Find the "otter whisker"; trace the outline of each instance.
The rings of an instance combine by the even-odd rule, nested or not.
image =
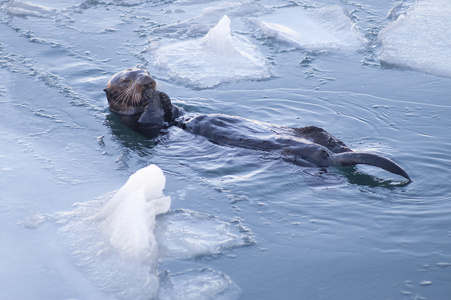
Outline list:
[[[126,90],[122,90],[113,95],[113,98],[117,99],[116,100],[116,102],[122,102],[123,99],[127,93],[127,91]]]
[[[122,91],[124,92],[120,93],[120,95],[118,95],[116,102],[119,103],[123,103],[127,96],[127,95],[126,91]]]
[[[127,87],[126,89],[124,89],[115,94],[114,97],[116,101],[116,103],[121,103],[126,102],[125,100],[127,97],[128,91]]]
[[[134,91],[131,89],[127,89],[126,99],[125,97],[124,101],[126,105],[130,105],[133,106],[133,102],[132,98],[134,97]]]
[[[139,92],[135,90],[135,94],[134,101],[135,105],[139,104],[141,101],[142,96],[142,92],[143,91]]]
[[[121,91],[112,96],[116,99],[116,102],[121,102],[123,97],[124,97],[124,91]]]
[[[141,92],[137,91],[132,81],[127,87],[114,95],[115,99],[116,99],[116,103],[122,103],[126,105],[136,106],[141,100]]]
[[[126,104],[129,105],[135,106],[139,104],[141,101],[142,95],[142,91],[141,91],[135,87],[131,87],[128,89],[131,95],[128,95]]]
[[[131,94],[128,100],[127,104],[134,106],[138,105],[140,103],[142,91],[135,86],[134,85],[130,85],[129,88]]]

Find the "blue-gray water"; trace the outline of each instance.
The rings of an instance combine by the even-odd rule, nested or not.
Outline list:
[[[251,241],[242,246],[224,248],[219,253],[199,257],[162,259],[157,272],[185,275],[184,288],[199,291],[178,299],[222,299],[214,288],[206,288],[194,280],[189,270],[214,270],[230,279],[234,292],[223,297],[246,299],[449,299],[451,295],[451,134],[450,77],[439,68],[451,65],[439,56],[448,51],[450,21],[447,1],[432,0],[430,10],[421,7],[415,11],[415,1],[287,1],[267,0],[217,9],[218,1],[64,1],[36,0],[27,4],[11,1],[0,1],[0,234],[0,299],[117,299],[147,298],[139,289],[125,295],[111,287],[117,284],[107,270],[97,270],[102,276],[93,276],[74,254],[78,245],[69,245],[58,221],[58,212],[71,211],[74,203],[91,201],[121,187],[133,172],[150,164],[157,164],[166,174],[165,194],[172,197],[171,211],[182,209],[214,216],[230,224],[239,223]],[[405,168],[414,181],[406,186],[401,178],[376,168],[336,169],[300,168],[260,152],[219,146],[174,127],[156,141],[149,141],[121,125],[108,111],[103,88],[111,75],[125,68],[136,66],[148,69],[175,103],[193,112],[229,114],[292,127],[314,125],[322,127],[354,149],[386,154]],[[244,36],[262,53],[266,69],[258,79],[234,78],[207,88],[176,74],[152,61],[152,54],[159,47],[202,38],[226,13],[232,21],[232,34]],[[257,19],[282,9],[319,9],[332,5],[345,9],[362,38],[361,46],[354,49],[310,49],[289,44],[264,34],[251,18]],[[392,31],[384,37],[380,33],[406,11],[416,16],[400,32]],[[440,44],[414,41],[419,36],[442,37]],[[210,66],[204,72],[220,72],[228,65]],[[407,51],[410,40],[419,50],[412,54]],[[193,54],[181,49],[179,54],[192,60]],[[160,298],[171,298],[162,290]]]

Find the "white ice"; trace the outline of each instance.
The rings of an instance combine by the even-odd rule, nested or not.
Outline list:
[[[252,244],[252,237],[241,225],[219,220],[217,217],[184,210],[178,210],[167,214],[171,204],[171,198],[163,194],[166,179],[161,169],[153,164],[134,173],[122,187],[115,193],[108,194],[100,198],[76,205],[73,211],[58,213],[57,222],[63,224],[60,231],[64,237],[76,262],[95,286],[119,299],[214,299],[226,292],[234,297],[239,293],[239,289],[225,274],[215,271],[191,270],[176,274],[158,270],[158,261],[163,258],[176,259],[189,259],[205,255],[221,254],[234,248]],[[41,217],[24,221],[24,226],[40,224]],[[160,283],[160,273],[166,274]]]
[[[300,7],[288,7],[275,10],[272,14],[252,19],[253,22],[257,24],[265,35],[278,41],[290,44],[291,46],[308,50],[358,50],[362,45],[363,40],[355,24],[350,18],[342,7],[338,6],[326,6],[328,7],[307,9]]]
[[[214,216],[186,210],[177,210],[160,217],[155,232],[159,246],[161,256],[167,258],[183,258],[200,257],[206,255],[219,254],[226,250],[230,250],[237,247],[247,246],[253,243],[253,238],[244,227],[221,220]]]
[[[451,6],[449,0],[432,0],[428,1],[421,1],[408,10],[379,34],[379,40],[382,46],[380,57],[381,64],[406,68],[440,76],[451,77],[451,62],[450,58],[451,40]]]
[[[17,16],[24,16],[45,17],[49,17],[57,13],[57,9],[49,7],[43,5],[35,4],[31,2],[12,1],[9,5],[6,6],[7,11],[10,15]]]
[[[47,220],[48,222],[48,217],[38,212],[36,212],[29,216],[25,219],[17,223],[27,229],[36,229],[43,225]]]
[[[208,300],[212,299],[219,300],[230,300],[239,299],[240,292],[240,288],[235,284],[231,280],[226,274],[207,268],[198,270],[196,269],[189,270],[170,276],[163,277],[161,287],[160,300],[172,300],[176,299],[191,300]]]
[[[228,16],[223,16],[216,26],[210,29],[208,33],[203,38],[177,42],[173,41],[168,45],[157,47],[154,51],[155,60],[157,65],[167,70],[172,79],[178,80],[187,85],[204,88],[211,87],[226,82],[250,79],[264,79],[270,77],[270,72],[264,57],[256,47],[245,38],[236,34],[232,36],[231,27],[231,21]]]
[[[242,2],[222,2],[216,5],[204,8],[200,14],[196,17],[166,25],[161,26],[153,30],[154,34],[163,35],[161,34],[169,35],[174,34],[178,36],[186,34],[188,36],[192,36],[197,37],[201,35],[205,35],[210,29],[216,25],[218,21],[225,15],[237,21],[244,17],[255,16],[270,11],[262,4],[255,1],[244,1]]]
[[[153,164],[132,174],[127,182],[113,196],[107,195],[99,199],[80,204],[71,212],[60,213],[59,222],[64,223],[61,231],[68,241],[71,251],[92,282],[106,292],[111,293],[122,299],[147,299],[156,297],[159,289],[159,283],[156,266],[158,259],[158,247],[154,233],[156,215],[167,212],[170,206],[171,199],[163,194],[165,183],[165,177],[161,169]]]
[[[125,259],[140,261],[147,260],[154,262],[157,260],[157,246],[153,232],[155,227],[155,217],[160,214],[165,213],[169,210],[171,202],[171,198],[163,195],[163,191],[165,184],[165,177],[161,169],[154,165],[151,165],[147,167],[139,170],[131,176],[126,183],[104,207],[97,216],[98,220],[102,222],[103,229],[110,242]]]

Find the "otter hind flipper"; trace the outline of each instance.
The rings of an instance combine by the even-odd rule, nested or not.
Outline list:
[[[390,172],[404,177],[410,181],[411,180],[407,173],[396,163],[390,159],[379,155],[370,153],[348,152],[338,153],[331,156],[331,158],[335,166],[350,166],[358,164],[365,164],[374,166],[379,167],[385,170]]]

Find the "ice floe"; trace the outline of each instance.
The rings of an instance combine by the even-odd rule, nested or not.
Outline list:
[[[157,226],[155,232],[161,253],[161,257],[178,258],[183,258],[200,257],[206,255],[220,254],[225,250],[230,250],[237,247],[247,246],[253,244],[253,240],[248,230],[237,221],[234,224],[221,220],[214,216],[197,212],[185,210],[175,210],[159,217]]]
[[[104,207],[100,212],[97,217],[101,223],[105,234],[108,238],[111,245],[119,252],[121,256],[127,259],[140,261],[146,260],[154,262],[157,258],[157,244],[153,233],[155,226],[155,216],[168,212],[171,202],[171,198],[163,195],[163,189],[165,185],[165,178],[162,171],[155,164],[138,171],[130,177],[126,183]]]
[[[162,300],[172,300],[176,299],[191,300],[205,300],[209,299],[224,300],[229,300],[238,299],[241,291],[239,287],[225,274],[208,268],[198,270],[194,269],[178,273],[171,276],[161,276],[161,291],[159,299]]]
[[[328,7],[306,9],[302,7],[289,7],[278,9],[271,14],[252,19],[253,22],[258,25],[263,33],[268,37],[280,42],[287,43],[294,47],[309,50],[358,50],[363,44],[363,40],[358,29],[355,24],[342,7],[338,6],[326,6]]]
[[[183,35],[195,37],[200,35],[204,35],[225,15],[235,20],[242,18],[259,15],[270,11],[271,10],[259,3],[254,1],[245,1],[243,2],[223,2],[213,6],[204,8],[200,14],[196,17],[166,25],[160,26],[153,30],[154,34],[171,36],[172,35],[179,37]]]
[[[202,38],[189,40],[178,42],[174,40],[160,47],[155,47],[153,50],[156,65],[162,68],[166,69],[171,79],[179,81],[187,85],[202,88],[212,87],[222,83],[241,80],[258,80],[270,78],[270,72],[264,57],[257,47],[250,42],[243,36],[236,34],[232,34],[230,26],[231,22],[230,18],[226,15]]]
[[[164,195],[165,177],[161,169],[153,164],[131,175],[126,184],[115,193],[110,193],[101,198],[77,204],[72,211],[59,213],[56,218],[62,226],[60,232],[64,236],[69,248],[77,263],[91,281],[102,290],[120,299],[218,299],[217,295],[232,295],[226,299],[234,299],[239,293],[239,289],[226,274],[210,269],[189,270],[174,274],[164,271],[158,270],[158,262],[161,258],[174,260],[216,255],[221,254],[234,248],[252,244],[252,238],[248,230],[237,221],[228,222],[213,216],[185,210],[179,210],[167,213],[171,203],[171,198]]]
[[[401,15],[385,29],[381,31],[378,38],[382,47],[380,56],[380,60],[383,65],[400,67],[445,77],[451,77],[451,64],[450,60],[451,38],[451,7],[447,0],[420,1],[405,12],[407,13]]]
[[[10,4],[6,5],[6,10],[10,15],[15,16],[24,17],[29,16],[46,18],[51,16],[57,13],[57,9],[37,4],[30,2],[12,1]]]
[[[85,271],[92,282],[106,292],[114,294],[117,298],[142,299],[157,297],[159,284],[156,266],[158,258],[158,246],[154,236],[155,218],[157,214],[164,213],[169,209],[171,198],[163,195],[163,190],[165,183],[165,177],[161,169],[154,165],[152,165],[135,172],[118,192],[107,195],[101,198],[76,205],[73,211],[60,213],[58,218],[60,223],[64,224],[60,231],[68,241],[70,250],[81,268]]]

